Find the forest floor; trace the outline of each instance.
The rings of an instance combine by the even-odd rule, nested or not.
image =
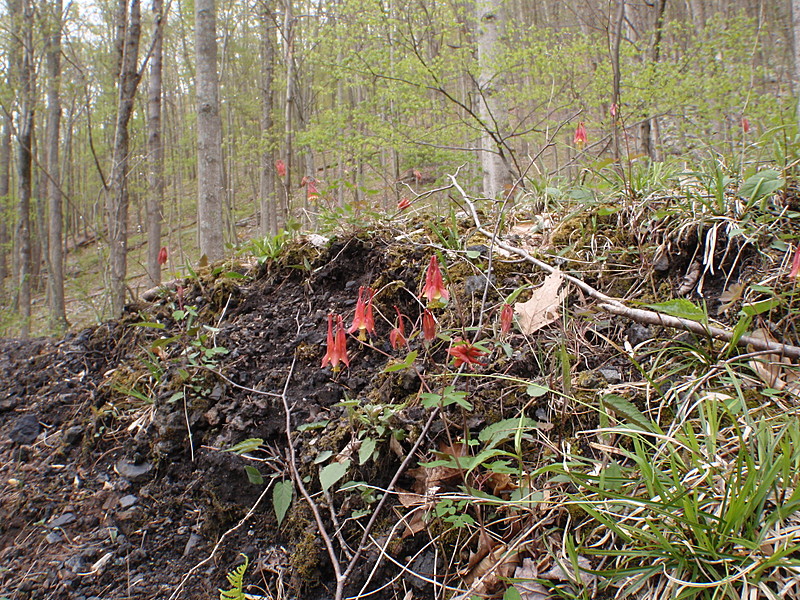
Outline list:
[[[573,497],[578,487],[547,470],[578,455],[600,461],[632,447],[628,439],[595,433],[609,421],[663,423],[681,410],[666,390],[697,382],[701,354],[707,370],[736,353],[718,339],[611,315],[586,290],[567,282],[536,298],[547,273],[525,257],[532,256],[627,304],[654,304],[686,296],[721,328],[733,328],[741,303],[760,300],[764,285],[787,291],[786,251],[775,229],[753,225],[752,235],[739,235],[723,220],[687,218],[668,197],[622,206],[594,204],[566,215],[532,216],[518,210],[501,231],[507,248],[492,245],[466,212],[439,219],[410,219],[402,229],[367,228],[326,238],[305,235],[278,242],[262,255],[199,269],[197,278],[171,283],[154,300],[130,305],[121,319],[68,334],[64,339],[0,340],[0,599],[212,599],[238,584],[225,578],[248,557],[242,585],[249,598],[334,598],[337,574],[353,564],[339,588],[340,597],[429,598],[471,593],[537,600],[578,593],[612,597],[596,575],[575,577],[574,569],[596,574],[606,559],[580,551],[572,572],[557,559],[569,555],[571,533],[588,529],[587,514],[554,499]],[[324,367],[328,314],[340,314],[350,326],[361,286],[374,289],[375,331],[365,342],[348,336],[349,366],[337,371]],[[421,290],[434,253],[442,263],[450,298],[446,306],[430,306],[438,322],[438,338],[423,340]],[[741,375],[747,401],[780,387],[753,368]],[[393,349],[389,334],[396,325],[396,306],[404,316],[406,344]],[[517,306],[515,326],[504,332],[501,317],[504,302]],[[686,318],[686,305],[663,310]],[[784,409],[777,391],[771,398]]]

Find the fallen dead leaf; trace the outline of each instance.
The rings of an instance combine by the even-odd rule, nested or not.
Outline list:
[[[519,593],[522,600],[549,600],[551,597],[548,590],[541,584],[534,580],[540,577],[539,576],[535,561],[529,558],[525,558],[520,566],[517,567],[513,575],[515,581],[513,586]]]
[[[563,287],[564,277],[560,271],[555,271],[546,277],[541,286],[533,290],[531,297],[527,302],[514,304],[514,310],[518,317],[517,321],[522,333],[529,335],[556,320],[559,315],[559,308],[567,294],[567,288]]]
[[[791,369],[796,366],[786,357],[775,354],[765,354],[749,361],[749,365],[766,385],[774,389],[786,391],[797,397],[800,397],[800,383],[797,372]],[[768,330],[759,327],[752,333],[752,337],[773,343],[778,343]]]

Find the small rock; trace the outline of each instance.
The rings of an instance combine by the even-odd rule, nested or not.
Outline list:
[[[202,537],[196,533],[192,533],[187,541],[183,552],[183,556],[186,557],[190,555],[194,549],[202,539]]]
[[[119,503],[122,508],[126,509],[132,506],[137,503],[138,499],[135,495],[129,494],[119,499]]]
[[[626,332],[629,343],[633,346],[636,346],[643,342],[647,341],[653,338],[653,332],[649,327],[636,323],[631,323]]]
[[[144,462],[137,464],[126,459],[120,459],[115,466],[115,470],[120,476],[129,481],[133,482],[140,481],[146,478],[149,473],[152,469],[152,464],[148,462]]]
[[[65,444],[69,446],[75,445],[81,438],[83,434],[83,427],[78,425],[79,426],[73,426],[64,431],[62,435],[62,439]]]
[[[76,519],[75,513],[67,512],[49,522],[48,526],[52,528],[62,527],[65,525],[73,523]]]
[[[36,416],[32,415],[24,415],[17,419],[9,434],[11,440],[19,444],[30,444],[36,439],[41,431],[41,426]]]
[[[54,531],[49,533],[48,533],[45,539],[47,543],[52,544],[56,543],[62,540],[62,535],[58,532]]]
[[[620,383],[622,380],[622,375],[618,369],[611,367],[602,367],[598,369],[599,374],[609,383],[612,384]]]
[[[66,568],[67,568],[74,573],[80,573],[85,572],[85,565],[83,557],[79,555],[74,555],[66,560],[64,564]]]

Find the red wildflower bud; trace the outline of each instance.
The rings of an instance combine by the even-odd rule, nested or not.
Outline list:
[[[422,316],[422,327],[424,340],[429,343],[436,338],[437,330],[437,325],[436,320],[431,310],[425,309]]]
[[[277,174],[281,177],[285,177],[286,175],[286,166],[285,162],[281,159],[279,159],[275,162],[275,166]]]
[[[573,141],[575,145],[579,148],[583,147],[587,141],[587,132],[584,123],[580,122],[575,132]]]
[[[469,364],[470,368],[474,369],[474,365],[478,365],[485,366],[485,363],[480,362],[478,358],[486,353],[470,342],[466,342],[456,338],[453,346],[447,352],[454,357],[454,367],[458,367],[464,364]]]
[[[347,332],[352,334],[356,331],[359,332],[358,336],[360,340],[366,341],[366,332],[374,335],[375,331],[372,303],[374,292],[371,288],[362,286],[359,289],[355,315],[353,322]]]
[[[157,261],[159,265],[163,266],[167,261],[168,256],[168,252],[166,247],[162,247],[159,252],[158,254]]]
[[[511,329],[513,321],[513,316],[514,312],[513,308],[510,304],[504,303],[501,312],[500,320],[501,324],[501,333],[504,335],[509,333]]]
[[[742,117],[740,122],[743,132],[746,134],[750,131],[751,127],[749,120],[745,117]]]
[[[426,297],[429,303],[437,303],[449,300],[449,293],[444,285],[441,272],[436,255],[434,253],[431,257],[426,274],[426,280],[420,297]]]
[[[797,278],[800,273],[800,246],[795,252],[792,263],[792,266],[789,275],[790,278]]]
[[[397,209],[400,211],[404,210],[408,208],[412,205],[412,203],[408,198],[404,197],[398,202],[397,207]]]
[[[390,343],[393,349],[397,349],[401,345],[406,345],[407,341],[405,335],[403,316],[395,305],[395,310],[397,314],[397,325],[391,330],[389,338],[390,339]]]

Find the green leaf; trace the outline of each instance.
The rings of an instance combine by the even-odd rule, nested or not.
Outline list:
[[[320,464],[327,461],[334,453],[330,450],[323,450],[316,456],[314,460],[314,464]]]
[[[241,455],[242,454],[256,450],[264,443],[264,440],[260,438],[248,438],[236,444],[230,448],[226,449],[226,451]]]
[[[329,420],[321,420],[311,423],[303,424],[297,427],[298,431],[302,432],[310,430],[323,429],[329,424]]]
[[[546,395],[550,391],[548,387],[542,386],[538,384],[529,384],[526,389],[526,393],[531,397],[535,398],[540,397]]]
[[[466,254],[469,259],[474,260],[480,257],[481,254],[480,251],[474,250],[469,250],[465,252],[467,253]]]
[[[602,399],[602,403],[607,407],[614,411],[615,414],[623,419],[628,423],[636,426],[643,431],[654,433],[660,432],[660,428],[642,413],[627,399],[621,396],[614,394],[607,394]]]
[[[499,444],[506,440],[513,438],[519,429],[531,429],[536,428],[537,422],[530,418],[515,418],[505,419],[484,428],[478,436],[480,441],[485,442],[491,441],[493,445]]]
[[[763,300],[751,303],[743,304],[741,312],[746,316],[751,317],[770,311],[782,304],[781,298],[771,298],[769,299]]]
[[[244,469],[251,484],[260,485],[264,483],[263,477],[257,469],[251,465],[245,465]]]
[[[503,600],[522,600],[521,593],[514,587],[512,586],[507,588],[503,596]]]
[[[755,203],[764,198],[770,195],[779,189],[784,185],[784,181],[780,177],[780,173],[772,169],[767,169],[759,172],[747,179],[740,188],[739,193],[742,197],[747,198],[750,202]]]
[[[408,368],[412,366],[419,352],[415,350],[409,353],[403,361],[399,363],[395,363],[388,366],[383,370],[384,373],[388,373],[402,370]]]
[[[281,524],[289,507],[291,504],[293,497],[293,484],[291,480],[287,480],[276,483],[273,489],[273,505],[279,526]]]
[[[363,465],[372,457],[378,443],[373,438],[367,437],[361,443],[359,450],[359,464]]]
[[[643,305],[658,312],[679,318],[702,322],[708,321],[706,311],[686,299],[680,298],[654,304]]]
[[[332,486],[344,477],[351,464],[351,460],[346,460],[342,462],[335,462],[322,468],[319,473],[319,477],[323,492],[326,491]]]
[[[156,322],[139,322],[131,324],[134,326],[158,329],[164,329],[166,325]]]

